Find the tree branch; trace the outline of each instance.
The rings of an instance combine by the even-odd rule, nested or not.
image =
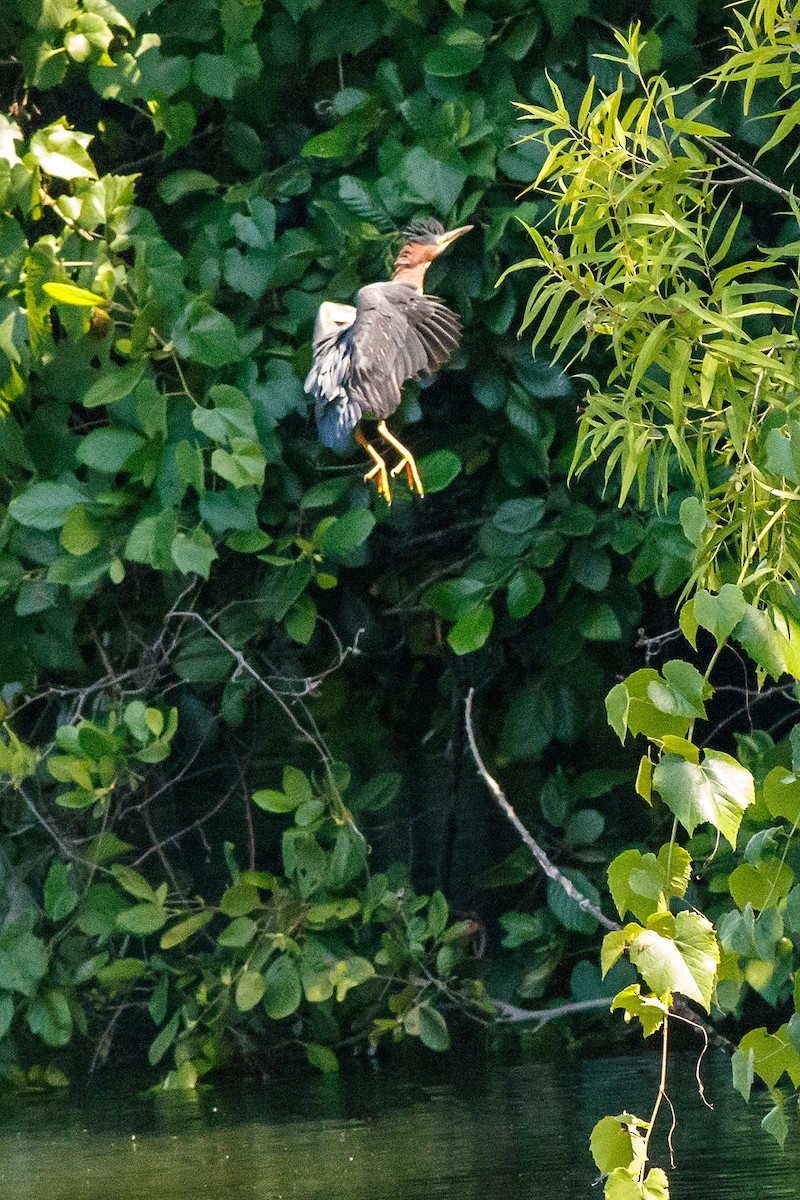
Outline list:
[[[574,884],[554,865],[521,821],[498,783],[489,773],[481,757],[477,744],[472,719],[472,704],[475,688],[471,688],[467,696],[465,707],[465,720],[467,736],[471,752],[479,773],[494,797],[497,803],[512,824],[522,840],[531,852],[545,875],[560,886],[568,896],[585,912],[591,915],[607,930],[618,930],[622,927],[616,922],[607,918],[597,906],[575,888]]]

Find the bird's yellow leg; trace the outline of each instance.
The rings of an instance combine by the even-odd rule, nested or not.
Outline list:
[[[420,496],[424,497],[424,490],[414,457],[411,453],[387,428],[386,423],[382,420],[378,425],[378,431],[383,438],[398,451],[401,456],[401,461],[390,471],[393,477],[405,468],[407,474],[409,486],[412,492],[416,489]]]
[[[366,439],[360,429],[356,429],[355,434],[356,441],[364,448],[373,460],[375,465],[364,475],[364,481],[367,482],[377,475],[377,484],[378,494],[384,496],[387,505],[391,505],[392,497],[386,462],[375,449]]]

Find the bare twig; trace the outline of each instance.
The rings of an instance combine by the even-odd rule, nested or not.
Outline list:
[[[610,1007],[610,1001],[608,997],[600,997],[594,999],[563,1003],[549,1008],[532,1010],[521,1008],[506,1002],[493,999],[493,1003],[500,1013],[499,1022],[504,1023],[514,1023],[532,1021],[536,1021],[534,1032],[538,1032],[545,1024],[552,1020],[579,1012],[594,1010],[602,1008],[608,1011]]]
[[[501,808],[546,875],[560,886],[582,909],[593,916],[609,931],[620,930],[623,926],[607,917],[575,888],[573,884],[556,868],[520,820],[497,781],[490,775],[482,759],[477,745],[472,718],[472,702],[475,688],[470,688],[465,705],[465,720],[468,743],[479,773]],[[670,1011],[691,1026],[697,1029],[716,1045],[731,1053],[737,1048],[711,1024],[698,1015],[682,998],[674,999]]]
[[[472,719],[472,702],[475,688],[471,688],[466,698],[465,711],[466,732],[471,752],[479,773],[494,797],[496,801],[536,860],[545,875],[560,886],[571,900],[575,902],[581,910],[591,915],[608,930],[618,930],[622,927],[616,922],[607,918],[604,913],[575,887],[573,883],[554,865],[521,821],[498,783],[489,773],[481,757],[476,741]]]

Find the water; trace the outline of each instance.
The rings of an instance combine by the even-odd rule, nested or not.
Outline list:
[[[462,1062],[428,1057],[408,1066],[377,1067],[336,1077],[279,1079],[266,1086],[142,1096],[124,1074],[82,1085],[43,1100],[16,1102],[0,1108],[0,1196],[22,1200],[307,1200],[602,1200],[586,1143],[591,1127],[601,1115],[628,1110],[647,1116],[656,1087],[657,1065],[653,1058],[628,1057],[563,1066],[497,1058]],[[729,1088],[730,1068],[724,1057],[709,1062],[703,1073],[714,1111],[705,1109],[696,1091],[693,1060],[680,1054],[671,1065],[670,1093],[680,1116],[675,1141],[676,1168],[670,1175],[673,1200],[782,1200],[800,1195],[800,1145],[781,1151],[758,1127],[767,1103],[757,1098],[748,1108]],[[658,1147],[658,1165],[667,1166],[666,1151]]]

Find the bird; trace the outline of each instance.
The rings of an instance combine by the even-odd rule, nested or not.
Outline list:
[[[396,259],[391,280],[364,285],[356,294],[354,306],[325,300],[319,308],[314,328],[312,364],[303,388],[314,398],[317,431],[322,445],[335,451],[347,448],[353,435],[374,463],[364,476],[365,483],[375,478],[379,495],[392,505],[391,480],[405,469],[410,490],[425,495],[419,471],[411,451],[391,433],[385,422],[399,407],[404,382],[431,376],[449,360],[459,344],[462,328],[460,319],[440,298],[423,293],[424,277],[432,261],[475,226],[465,225],[448,231],[434,218],[417,218],[401,231],[405,241]],[[364,416],[378,420],[377,433],[401,458],[389,471],[385,457],[367,440],[359,424]]]

